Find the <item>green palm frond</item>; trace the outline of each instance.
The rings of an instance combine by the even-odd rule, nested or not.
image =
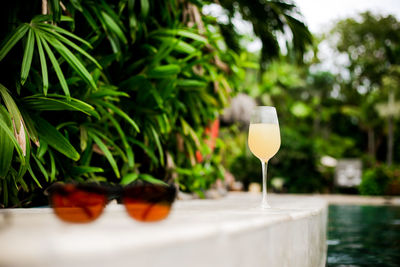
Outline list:
[[[107,146],[98,135],[100,133],[96,131],[92,131],[94,130],[92,128],[89,132],[88,130],[88,134],[99,147],[100,149],[104,154],[112,168],[117,178],[121,177],[120,176],[119,168],[115,159],[111,152]]]
[[[201,172],[207,173],[206,181],[214,181],[218,177],[216,172],[205,171],[205,164],[196,164],[196,151],[205,151],[203,139],[204,127],[220,113],[230,97],[232,85],[231,76],[237,72],[236,64],[239,60],[230,49],[224,50],[218,45],[222,40],[215,25],[199,30],[198,25],[183,23],[183,12],[187,5],[179,1],[131,0],[112,1],[74,0],[63,2],[49,0],[48,14],[37,15],[35,8],[27,12],[32,19],[26,24],[26,17],[10,11],[10,33],[0,45],[0,64],[7,64],[13,74],[1,81],[9,90],[0,88],[3,104],[0,108],[4,114],[0,119],[1,147],[0,182],[5,189],[0,194],[6,205],[25,205],[18,202],[22,189],[27,196],[57,180],[65,181],[70,179],[78,181],[99,180],[126,184],[138,179],[154,182],[169,178],[176,170],[170,166],[169,161],[185,170],[190,170],[192,166],[197,165],[194,177],[198,178]],[[177,182],[188,190],[200,192],[212,182],[196,182],[188,175]],[[18,133],[24,130],[27,147],[25,156],[13,132],[15,127]],[[231,67],[233,72],[223,73],[216,64],[217,59]],[[21,121],[13,126],[12,121]],[[35,145],[30,146],[29,138]]]
[[[62,57],[77,73],[86,83],[94,89],[98,89],[94,81],[92,76],[86,68],[81,59],[77,58],[71,50],[64,45],[67,45],[92,62],[97,68],[102,69],[101,65],[88,53],[83,49],[67,38],[68,37],[78,41],[91,48],[90,43],[60,27],[43,22],[42,20],[48,17],[40,15],[34,18],[30,24],[23,24],[15,30],[13,34],[8,38],[0,49],[0,60],[5,57],[16,43],[27,34],[24,50],[24,54],[21,67],[21,84],[23,85],[28,77],[35,48],[35,39],[40,60],[42,72],[43,88],[43,92],[46,96],[48,87],[48,73],[46,59],[46,53],[52,64],[58,78],[61,86],[66,96],[69,97],[70,93],[67,82],[61,69],[60,65],[50,47],[54,48]]]
[[[13,157],[14,147],[13,141],[10,135],[10,133],[12,130],[11,118],[3,106],[1,104],[0,109],[0,159],[1,157],[0,166],[0,179],[4,179],[8,173],[11,166],[11,162]]]
[[[90,116],[93,116],[100,119],[100,115],[96,112],[95,108],[87,103],[75,98],[71,98],[68,100],[66,96],[55,94],[50,94],[46,96],[42,95],[34,95],[27,97],[23,98],[24,106],[32,110],[37,110],[42,111],[49,110],[57,111],[64,110],[79,111],[84,113]]]
[[[69,140],[58,131],[55,127],[45,120],[40,118],[35,118],[35,125],[37,130],[39,134],[40,140],[44,141],[55,150],[61,153],[67,157],[75,161],[79,160],[80,155],[72,145]]]

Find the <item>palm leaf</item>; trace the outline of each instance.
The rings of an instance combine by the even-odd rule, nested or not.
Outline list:
[[[141,14],[143,18],[147,18],[149,11],[150,5],[148,0],[140,0],[141,6]]]
[[[8,113],[7,112],[3,106],[0,106],[0,123],[4,126],[0,128],[0,178],[5,178],[10,169],[13,156],[14,145],[13,144],[12,140],[8,137],[6,132],[3,129],[3,127],[7,127],[10,131],[12,131],[12,127],[11,120]]]
[[[73,166],[71,170],[71,174],[75,176],[79,176],[84,174],[93,173],[104,172],[104,170],[103,169],[99,167],[85,166]]]
[[[55,181],[56,171],[55,161],[52,151],[49,151],[50,163],[51,170],[50,173],[50,180],[51,182]]]
[[[36,32],[35,33],[38,49],[41,66],[42,77],[43,83],[43,91],[44,95],[47,95],[48,87],[48,74],[46,58],[44,53],[42,43]]]
[[[127,155],[128,162],[128,166],[131,168],[135,167],[134,166],[134,156],[133,151],[127,140],[126,136],[124,132],[119,124],[115,118],[108,113],[106,113],[107,115],[107,117],[111,122],[112,123],[119,134],[125,150]]]
[[[79,154],[67,139],[53,126],[49,123],[43,119],[37,117],[35,121],[36,127],[38,131],[40,139],[45,141],[48,145],[66,156],[71,159],[75,161],[79,160],[80,156]]]
[[[3,59],[16,43],[23,37],[30,27],[29,26],[27,23],[23,23],[25,24],[22,24],[12,33],[10,38],[8,38],[6,42],[1,46],[0,51],[0,61]]]
[[[100,100],[96,100],[95,103],[97,103],[97,104],[105,107],[108,108],[114,112],[118,115],[125,119],[129,124],[131,124],[134,129],[138,132],[140,132],[140,130],[138,126],[134,120],[130,118],[130,116],[116,106],[108,102]]]
[[[169,185],[163,181],[156,178],[148,174],[140,174],[139,177],[140,180],[143,180],[150,183],[154,184],[165,185]]]
[[[70,0],[70,1],[74,8],[80,11],[81,13],[83,10],[83,8],[80,2],[80,0]]]
[[[27,166],[27,170],[28,170],[32,178],[38,186],[39,188],[43,188],[42,187],[36,176],[31,167],[32,166]]]
[[[129,97],[129,93],[128,95],[126,92],[109,89],[103,89],[100,89],[95,92],[93,92],[90,96],[91,99],[99,98],[116,97]]]
[[[120,155],[123,161],[127,162],[127,158],[124,152],[114,141],[101,131],[98,130],[93,128],[91,128],[88,130],[95,134],[100,138],[109,144],[116,153],[114,153]]]
[[[152,125],[149,127],[152,134],[157,147],[159,152],[160,162],[160,163],[163,167],[164,163],[164,155],[163,148],[162,148],[159,136],[157,133],[157,132],[153,126]]]
[[[128,0],[128,7],[129,23],[130,31],[131,35],[132,43],[135,42],[136,38],[136,34],[138,23],[134,10],[134,6],[135,0]]]
[[[67,97],[67,99],[70,99],[70,94],[67,82],[66,81],[63,73],[59,65],[57,60],[54,55],[47,43],[47,41],[40,35],[42,34],[37,33],[37,37],[38,36],[46,51],[52,64],[58,78],[60,82],[60,84],[64,92]]]
[[[8,92],[7,88],[0,84],[0,94],[10,114],[11,118],[14,122],[17,134],[21,133],[20,132],[20,127],[22,118],[21,117],[20,112],[18,108],[10,94]]]
[[[187,54],[192,55],[190,54],[200,53],[195,47],[188,43],[182,40],[176,39],[178,38],[169,37],[155,36],[154,38],[166,43],[172,47],[173,47],[174,50],[178,52]]]
[[[55,111],[60,110],[64,110],[79,111],[84,113],[88,115],[91,115],[99,119],[100,119],[99,114],[95,111],[94,107],[76,98],[72,98],[68,101],[65,96],[53,94],[46,97],[37,95],[26,97],[23,100],[30,109],[35,110],[53,110]]]
[[[0,128],[2,131],[2,136],[3,138],[7,137],[13,144],[19,156],[22,165],[25,165],[25,157],[24,157],[22,149],[19,144],[12,131],[9,127],[10,122],[7,122],[7,118],[4,114],[5,111],[3,107],[1,107],[2,111],[2,118],[4,118],[0,120]]]
[[[190,136],[193,140],[198,148],[200,148],[200,142],[198,137],[196,133],[190,125],[182,118],[180,118],[181,125],[183,130],[183,132],[186,136]]]
[[[41,172],[45,178],[46,182],[49,182],[49,176],[46,169],[45,168],[38,158],[33,154],[32,155],[32,156],[38,167]]]
[[[87,8],[83,8],[82,13],[82,14],[88,23],[96,33],[100,33],[98,23],[92,15],[88,10]]]
[[[185,37],[204,44],[207,44],[208,42],[206,38],[200,35],[195,33],[188,30],[182,29],[162,29],[154,31],[150,34],[150,36],[155,35],[163,35],[176,36]]]
[[[36,152],[36,156],[40,159],[42,159],[44,156],[49,150],[48,151],[48,146],[47,142],[46,142],[43,140],[41,140],[41,144],[39,148],[38,148]]]
[[[21,84],[23,85],[25,82],[28,76],[31,65],[33,55],[34,45],[34,39],[35,39],[33,30],[31,28],[28,33],[28,36],[27,41],[25,47],[24,54],[21,67]]]
[[[170,65],[166,65],[158,66],[148,71],[148,76],[152,78],[164,78],[172,76],[178,74],[181,70],[179,66],[180,65],[172,64],[168,64]]]
[[[141,142],[130,137],[128,137],[128,140],[129,142],[138,146],[149,156],[154,163],[155,163],[159,162],[158,158],[157,158],[152,149],[151,149],[142,142]]]
[[[81,151],[85,151],[87,147],[88,135],[88,133],[86,127],[82,126],[80,126],[80,145]]]
[[[65,37],[58,33],[58,32],[54,29],[59,27],[52,25],[45,24],[43,23],[39,25],[39,29],[47,32],[47,34],[51,34],[52,35],[60,41],[68,45],[73,48],[81,54],[83,55],[91,61],[100,69],[102,69],[102,66],[98,63],[96,59],[95,59],[88,53],[80,47]]]
[[[82,43],[87,46],[87,47],[92,49],[93,47],[89,42],[74,34],[62,28],[55,25],[48,24],[44,23],[38,23],[34,25],[40,27],[41,30],[45,30],[49,31],[53,34],[57,33],[65,35]]]
[[[124,24],[124,23],[122,20],[120,15],[115,12],[113,7],[108,4],[106,0],[100,0],[101,8],[104,11],[116,22],[123,31],[125,31]],[[121,12],[121,10],[118,11]],[[124,4],[125,6],[125,3]]]
[[[135,173],[129,173],[125,175],[124,175],[121,180],[120,184],[123,185],[127,185],[133,182],[139,178],[139,174]]]
[[[201,87],[203,88],[207,86],[207,83],[203,81],[191,79],[178,79],[176,83],[177,86],[184,87]]]
[[[129,43],[128,42],[121,28],[114,20],[114,19],[105,12],[103,11],[101,11],[101,15],[107,28],[112,32],[125,44]]]
[[[97,89],[97,87],[91,75],[80,60],[66,47],[58,40],[54,37],[48,34],[42,36],[46,36],[47,42],[51,44],[57,51],[68,63],[78,74],[81,78],[89,84],[93,89]]]
[[[120,174],[119,169],[115,160],[111,152],[99,137],[91,131],[88,131],[88,134],[99,147],[110,164],[117,178],[120,178]]]

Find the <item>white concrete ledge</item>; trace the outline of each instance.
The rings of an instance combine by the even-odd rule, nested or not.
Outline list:
[[[270,203],[274,208],[268,212],[254,208],[259,204],[260,196],[246,193],[233,193],[220,200],[201,200],[177,201],[169,218],[161,223],[152,223],[148,224],[136,222],[126,215],[124,208],[119,205],[109,205],[103,215],[94,223],[83,225],[71,225],[59,221],[49,208],[0,210],[0,266],[12,267],[81,266],[88,267],[117,266],[148,266],[161,267],[165,266],[184,267],[210,266],[249,267],[266,266],[279,267],[325,267],[326,251],[326,229],[327,207],[326,201],[318,197],[302,196],[284,196],[274,195],[270,197]]]

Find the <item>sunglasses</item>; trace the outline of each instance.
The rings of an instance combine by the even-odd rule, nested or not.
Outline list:
[[[143,182],[138,182],[125,187],[115,186],[104,186],[96,184],[64,184],[56,183],[47,189],[50,204],[58,218],[64,221],[74,223],[88,223],[97,219],[102,213],[107,203],[114,199],[121,203],[123,203],[129,216],[138,221],[143,222],[153,222],[163,220],[169,215],[171,208],[176,196],[176,189],[174,185],[168,185],[154,184]]]

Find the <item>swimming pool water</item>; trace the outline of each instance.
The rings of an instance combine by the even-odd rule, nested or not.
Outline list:
[[[328,238],[327,242],[328,248],[327,262],[326,266],[330,267],[349,266],[353,267],[360,266],[377,266],[400,267],[400,206],[367,206],[329,205],[328,226]]]

